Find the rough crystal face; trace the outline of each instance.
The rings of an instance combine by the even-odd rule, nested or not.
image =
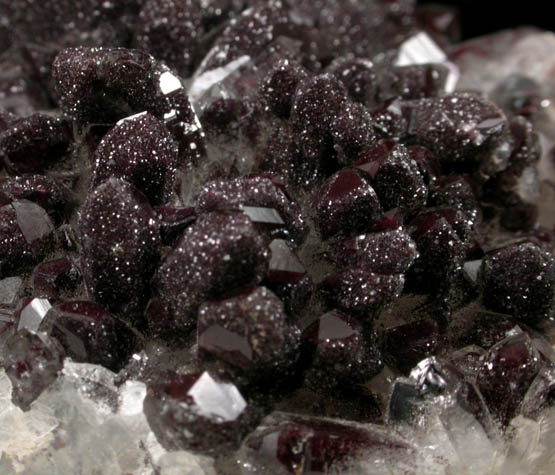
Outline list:
[[[403,274],[377,274],[372,268],[365,266],[360,266],[341,271],[326,278],[320,285],[320,289],[326,301],[330,307],[336,307],[345,311],[354,313],[364,320],[373,318],[389,304],[401,294],[405,280]]]
[[[169,205],[164,205],[153,208],[159,220],[160,232],[162,243],[166,245],[173,245],[187,227],[195,221],[196,216],[193,208],[187,207],[177,207]]]
[[[358,459],[365,459],[368,463],[368,469],[370,473],[375,470],[379,473],[387,467],[395,467],[398,462],[398,468],[408,461],[413,450],[410,444],[398,436],[378,426],[372,425],[361,426],[351,423],[276,412],[264,419],[260,427],[246,438],[242,446],[240,458],[244,465],[246,473],[257,473],[257,467],[261,467],[269,473],[285,474],[290,473],[327,473],[346,470],[350,463]]]
[[[329,66],[329,70],[343,83],[351,99],[370,107],[374,106],[377,92],[377,82],[376,69],[374,65],[371,61],[365,59],[359,58],[352,59],[348,58],[340,58],[334,62]]]
[[[144,412],[151,428],[160,443],[168,450],[179,450],[183,449],[208,454],[215,454],[238,447],[243,436],[257,421],[257,412],[244,398],[235,385],[221,380],[208,371],[201,373],[172,375],[165,381],[149,385],[144,403]]]
[[[276,295],[264,287],[256,287],[242,291],[236,295],[211,302],[204,303],[199,309],[197,334],[198,356],[201,361],[218,361],[224,363],[238,378],[243,377],[263,383],[266,388],[277,377],[283,377],[291,368],[298,356],[300,330],[290,322],[284,311],[283,305]]]
[[[156,279],[159,297],[158,306],[148,317],[150,330],[155,335],[173,335],[189,331],[195,325],[199,304],[208,299],[215,298],[224,293],[260,282],[267,271],[267,250],[263,240],[248,217],[240,212],[214,212],[200,215],[196,222],[187,228],[180,239],[158,269]]]
[[[302,338],[303,347],[302,360],[307,366],[305,373],[305,382],[316,391],[335,389],[345,389],[350,386],[370,379],[380,371],[383,365],[380,352],[375,342],[365,339],[363,328],[356,320],[349,316],[336,311],[331,311],[321,316],[303,331]]]
[[[332,149],[333,141],[330,129],[333,121],[343,109],[346,99],[346,92],[342,84],[331,74],[325,74],[300,82],[295,94],[291,119],[298,138],[298,142],[304,155],[308,159],[323,159]]]
[[[12,402],[24,410],[28,410],[31,404],[56,378],[63,366],[64,356],[64,351],[59,342],[41,332],[34,332],[26,329],[22,329],[8,336],[1,349],[1,364],[12,383]]]
[[[126,318],[133,319],[133,314],[142,310],[149,296],[150,280],[158,262],[160,249],[159,225],[154,212],[143,195],[127,182],[117,178],[110,178],[92,191],[88,196],[80,211],[79,228],[83,253],[83,271],[86,284],[91,294],[97,302],[108,310],[127,313]]]
[[[475,190],[472,184],[470,177],[463,175],[458,176],[454,175],[441,180],[433,194],[432,200],[435,205],[441,207],[450,207],[462,211],[469,218],[470,222],[475,223],[480,221],[482,214]]]
[[[95,166],[91,184],[92,189],[111,177],[122,178],[132,184],[147,197],[152,205],[165,203],[170,196],[175,178],[175,172],[179,161],[178,156],[178,147],[163,122],[147,112],[143,112],[133,116],[122,119],[105,135],[95,151]]]
[[[54,221],[60,221],[66,214],[72,199],[70,190],[61,180],[50,176],[42,175],[26,175],[0,179],[0,203],[7,204],[19,200],[27,200],[35,203],[44,208]]]
[[[514,315],[517,318],[530,323],[537,323],[553,314],[555,302],[555,261],[552,256],[542,250],[536,245],[524,242],[520,244],[513,244],[488,254],[484,260],[480,272],[484,295],[484,302],[489,308]]]
[[[375,149],[370,150],[367,157],[365,156],[356,162],[355,166],[366,173],[371,177],[370,181],[376,192],[382,207],[386,210],[397,208],[408,214],[413,214],[425,205],[428,191],[416,163],[411,159],[405,146],[401,145],[393,145],[391,149],[383,144],[378,144]]]
[[[260,94],[272,112],[277,116],[286,119],[290,117],[294,94],[299,83],[308,77],[308,71],[298,63],[287,59],[283,59],[276,64],[268,74],[261,86]]]
[[[76,290],[81,281],[82,273],[69,256],[55,260],[41,263],[34,269],[32,279],[35,293],[49,297],[56,298],[66,294],[70,294]]]
[[[69,150],[71,141],[71,130],[69,125],[65,120],[38,113],[26,118],[18,120],[5,130],[0,137],[0,155],[3,159],[5,167],[11,174],[16,175],[27,173],[40,173],[60,160]]]
[[[411,235],[415,242],[419,255],[407,276],[409,283],[426,292],[438,292],[450,286],[463,264],[466,250],[466,246],[457,233],[444,217],[431,215],[417,221],[416,229]]]
[[[60,106],[66,114],[81,123],[111,124],[122,118],[143,111],[154,93],[150,77],[150,73],[156,61],[145,52],[120,48],[96,48],[76,47],[63,49],[57,56],[52,66],[52,70],[57,92],[60,98]]]
[[[303,241],[308,231],[306,221],[298,203],[291,196],[281,181],[278,175],[261,175],[249,175],[232,180],[220,180],[208,183],[201,190],[197,198],[197,209],[204,212],[215,210],[242,210],[260,230],[269,229],[270,235],[277,237],[281,234],[299,243]]]
[[[373,128],[373,121],[371,116],[366,107],[358,103],[349,103],[343,108],[332,122],[331,127],[331,132],[338,162],[343,165],[348,165],[352,163],[370,149],[377,140],[376,134]]]
[[[202,25],[202,11],[198,1],[190,0],[183,2],[177,2],[173,0],[147,0],[144,4],[139,15],[139,19],[137,43],[140,48],[149,52],[155,57],[178,71],[186,77],[190,76],[193,64],[198,60],[200,41],[203,32]]]
[[[7,277],[0,280],[0,305],[12,306],[16,301],[20,291],[22,287],[23,282],[21,278],[17,277]]]
[[[438,98],[424,99],[410,103],[411,116],[410,121],[410,133],[420,145],[425,146],[436,155],[440,162],[447,164],[459,162],[476,162],[493,138],[499,135],[506,125],[506,119],[501,110],[491,102],[481,98],[476,94],[458,92],[454,94]]]
[[[29,201],[23,200],[13,202],[0,208],[0,276],[8,275],[12,272],[16,271],[40,260],[47,251],[52,241],[54,226],[48,215],[43,208]]]
[[[124,365],[135,347],[137,338],[133,331],[123,323],[107,313],[100,307],[92,302],[86,301],[66,301],[55,304],[48,312],[42,321],[39,328],[43,332],[47,333],[61,344],[65,350],[66,355],[75,361],[101,365],[113,371],[118,371]]]
[[[404,273],[409,269],[418,256],[416,245],[410,236],[403,228],[400,227],[394,230],[365,234],[334,244],[336,255],[337,264],[342,267],[355,266],[362,263],[373,269],[376,273]]]
[[[347,236],[370,230],[375,223],[381,218],[382,209],[374,190],[367,180],[357,170],[343,170],[331,176],[314,198],[314,217],[323,237],[328,238],[334,236]]]

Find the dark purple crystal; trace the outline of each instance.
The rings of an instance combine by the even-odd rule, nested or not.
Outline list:
[[[494,310],[511,314],[517,318],[529,323],[536,323],[552,315],[555,307],[555,261],[553,257],[537,246],[529,242],[524,242],[510,245],[488,254],[483,262],[480,274],[483,287],[483,297],[485,305]]]
[[[40,173],[60,160],[68,151],[71,141],[71,129],[65,120],[38,113],[24,119],[18,120],[5,130],[0,137],[0,155],[3,159],[5,167],[11,174],[16,175],[27,173]]]
[[[237,376],[264,382],[265,387],[278,376],[283,377],[283,373],[289,370],[298,357],[300,330],[290,322],[284,311],[283,305],[276,295],[264,287],[253,287],[230,297],[215,301],[205,303],[199,308],[197,335],[198,355],[201,361],[218,361],[224,363]]]
[[[134,320],[133,313],[143,310],[149,296],[150,280],[158,262],[160,249],[159,225],[155,214],[145,197],[126,181],[116,178],[110,178],[92,191],[88,196],[80,211],[79,229],[81,236],[83,270],[85,281],[90,293],[97,302],[108,310],[126,313],[126,318]]]
[[[305,383],[316,391],[338,388],[345,390],[356,384],[369,380],[382,369],[383,365],[380,351],[375,342],[367,341],[364,336],[363,328],[354,318],[336,311],[331,311],[321,316],[302,332],[303,354],[303,363],[307,365],[305,373]]]
[[[152,309],[148,317],[150,330],[153,335],[175,336],[190,331],[196,322],[198,308],[203,301],[217,297],[224,293],[260,282],[267,271],[267,262],[268,254],[264,241],[255,229],[250,219],[241,212],[214,212],[201,215],[192,225],[187,228],[174,248],[159,267],[156,277],[159,300],[151,302]]]
[[[347,236],[370,230],[373,225],[382,217],[382,209],[374,190],[361,173],[355,170],[343,170],[331,176],[315,196],[314,205],[315,220],[324,239],[334,236]]]
[[[305,218],[302,213],[298,202],[293,199],[277,175],[249,175],[232,180],[220,180],[207,183],[200,192],[197,198],[197,209],[203,212],[215,210],[242,210],[261,231],[266,230],[273,236],[278,237],[282,235],[300,243],[305,239],[308,230]]]
[[[221,380],[210,372],[173,375],[165,381],[149,385],[143,405],[144,412],[151,429],[162,446],[167,450],[187,450],[212,455],[238,447],[243,436],[258,422],[258,412],[243,397],[235,385]]]
[[[503,340],[492,347],[484,357],[478,380],[480,390],[492,412],[504,426],[516,415],[517,409],[529,387],[543,365],[544,361],[528,334],[520,333]]]
[[[385,358],[390,360],[402,373],[407,374],[417,363],[425,358],[434,354],[438,348],[440,337],[438,324],[434,320],[423,319],[389,328],[385,332],[385,343],[384,348]]]
[[[471,163],[476,163],[493,139],[501,133],[506,126],[506,118],[500,109],[491,102],[482,98],[476,94],[463,92],[436,98],[424,99],[410,103],[409,107],[411,111],[410,126],[410,133],[419,144],[427,147],[442,163],[449,164],[460,162]]]
[[[407,149],[403,144],[395,145],[390,142],[379,143],[364,156],[355,163],[355,167],[367,173],[383,208],[387,210],[398,208],[404,213],[413,214],[425,205],[428,191],[416,162],[411,159]]]
[[[376,316],[389,304],[401,294],[405,280],[403,274],[376,274],[372,268],[366,266],[360,266],[341,271],[326,278],[320,285],[321,291],[328,305],[357,315],[361,320],[371,320]]]
[[[162,121],[150,114],[145,112],[122,119],[105,135],[95,151],[95,166],[91,184],[92,189],[111,177],[121,178],[126,180],[147,196],[152,205],[165,203],[169,198],[173,190],[176,168],[179,162],[178,157],[178,146]]]
[[[248,436],[243,445],[242,452],[246,466],[263,467],[267,473],[302,473],[321,474],[346,470],[355,460],[364,460],[368,463],[367,467],[373,466],[371,461],[375,460],[375,468],[379,471],[381,466],[379,459],[383,457],[397,460],[402,464],[413,451],[411,445],[398,436],[388,432],[379,426],[369,425],[363,426],[326,419],[283,413],[274,413],[265,419],[257,430]]]

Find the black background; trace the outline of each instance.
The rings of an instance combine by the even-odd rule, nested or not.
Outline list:
[[[468,38],[506,28],[527,25],[531,25],[550,30],[555,30],[555,15],[549,7],[553,5],[552,0],[521,0],[517,1],[485,0],[473,0],[445,1],[418,1],[418,4],[447,4],[458,7],[461,15],[462,31],[463,38]]]

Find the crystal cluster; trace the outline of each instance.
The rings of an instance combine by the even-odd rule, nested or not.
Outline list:
[[[461,43],[456,9],[406,0],[251,0],[10,1],[0,0],[0,473],[261,474],[372,473],[552,473],[555,425],[555,139],[553,34],[529,29],[511,30]]]

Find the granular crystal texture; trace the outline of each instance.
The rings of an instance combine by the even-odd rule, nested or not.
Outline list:
[[[28,410],[31,404],[49,385],[53,383],[63,366],[64,356],[64,351],[59,342],[43,333],[39,332],[35,333],[26,329],[11,333],[0,350],[0,363],[13,384],[12,395],[12,402],[24,410]]]
[[[377,137],[373,127],[373,121],[371,116],[366,107],[358,103],[348,103],[331,123],[331,132],[338,162],[343,165],[347,165],[351,164],[360,157],[377,141]]]
[[[275,384],[276,378],[283,377],[291,368],[298,356],[300,330],[290,322],[284,311],[283,305],[276,295],[264,287],[254,287],[220,300],[204,303],[199,310],[197,334],[198,354],[201,361],[207,362],[215,360],[224,364],[227,369],[241,381],[241,377],[260,383],[266,388]]]
[[[68,123],[63,119],[52,117],[41,113],[37,113],[26,118],[18,120],[5,130],[0,137],[0,154],[8,171],[14,175],[26,173],[40,173],[60,160],[68,151],[71,141],[71,130]]]
[[[344,267],[355,266],[362,263],[379,273],[404,273],[409,269],[418,256],[416,245],[410,236],[403,228],[399,228],[392,230],[360,235],[351,239],[340,241],[334,244],[336,252],[336,260],[339,266]]]
[[[324,239],[334,236],[347,236],[370,230],[373,225],[382,217],[382,209],[374,190],[367,180],[358,171],[347,169],[338,172],[330,177],[314,197],[314,218]]]
[[[158,262],[160,249],[159,225],[154,212],[145,197],[126,181],[116,178],[110,178],[90,192],[80,211],[79,230],[81,237],[83,269],[86,284],[91,295],[98,304],[111,311],[127,313],[126,318],[133,319],[133,313],[141,311],[148,299],[150,287],[150,280]]]
[[[396,145],[387,141],[378,144],[355,163],[356,168],[360,169],[370,177],[370,181],[384,210],[398,208],[406,214],[413,214],[426,205],[428,191],[415,161],[411,160],[406,147],[402,145]]]
[[[346,92],[342,84],[331,74],[326,74],[307,79],[299,84],[295,94],[291,119],[298,138],[299,145],[305,157],[311,160],[329,160],[328,156],[332,151],[333,139],[331,133],[332,123],[343,109],[346,101]]]
[[[169,66],[175,69],[186,77],[190,76],[194,63],[198,60],[200,41],[203,33],[202,22],[202,12],[200,2],[196,0],[146,0],[143,5],[139,18],[137,41],[139,48],[147,51],[159,60],[163,61]]]
[[[226,210],[242,210],[253,221],[259,230],[269,227],[278,229],[270,233],[278,238],[280,234],[298,243],[302,243],[308,231],[306,220],[297,201],[292,197],[278,175],[266,174],[250,175],[232,180],[220,180],[207,183],[200,192],[197,198],[197,207],[199,211]]]
[[[159,297],[151,302],[154,311],[148,313],[150,331],[155,335],[174,335],[189,331],[195,325],[199,306],[202,302],[227,292],[260,282],[266,273],[268,252],[263,240],[248,217],[241,212],[214,212],[201,215],[196,222],[187,228],[178,242],[162,263],[157,272],[156,279]]]
[[[470,163],[477,162],[492,140],[501,133],[506,125],[506,119],[502,111],[491,102],[482,98],[478,94],[458,92],[454,94],[436,98],[424,99],[412,102],[407,107],[411,110],[410,127],[409,132],[419,144],[425,146],[436,155],[440,162],[447,164],[461,162]]]
[[[216,454],[222,451],[237,448],[246,432],[257,422],[257,411],[251,407],[233,383],[221,380],[209,372],[173,375],[163,381],[149,385],[144,403],[144,412],[151,428],[162,446],[171,451],[184,449],[205,454]]]
[[[68,116],[80,123],[111,124],[122,118],[143,111],[154,93],[150,77],[150,73],[156,62],[147,52],[122,48],[97,48],[75,47],[62,50],[57,56],[52,66],[53,75],[57,92],[60,98],[59,105]]]
[[[145,195],[153,205],[165,203],[171,195],[178,159],[178,147],[163,122],[147,112],[144,112],[121,120],[105,135],[95,151],[95,166],[91,184],[93,188],[99,185],[108,178],[113,177],[125,179]]]
[[[262,83],[260,92],[261,96],[273,113],[277,116],[285,119],[289,118],[291,111],[294,94],[299,83],[308,77],[308,71],[296,62],[288,59],[282,59],[272,69]]]
[[[362,320],[370,320],[376,316],[389,304],[401,294],[405,280],[403,274],[378,274],[370,267],[362,265],[343,270],[326,278],[321,284],[321,291],[326,301],[330,307],[336,307],[342,310],[356,314]]]
[[[488,254],[484,260],[480,272],[483,288],[483,296],[484,302],[489,308],[511,314],[515,317],[529,323],[536,323],[553,315],[555,308],[555,261],[552,256],[530,242],[525,242],[518,244],[513,244]]]
[[[369,380],[381,370],[383,365],[380,351],[375,342],[367,341],[364,336],[364,331],[362,327],[354,318],[336,311],[331,311],[321,316],[302,332],[302,362],[308,366],[305,375],[305,382],[316,391],[335,389],[347,389],[358,383]]]

